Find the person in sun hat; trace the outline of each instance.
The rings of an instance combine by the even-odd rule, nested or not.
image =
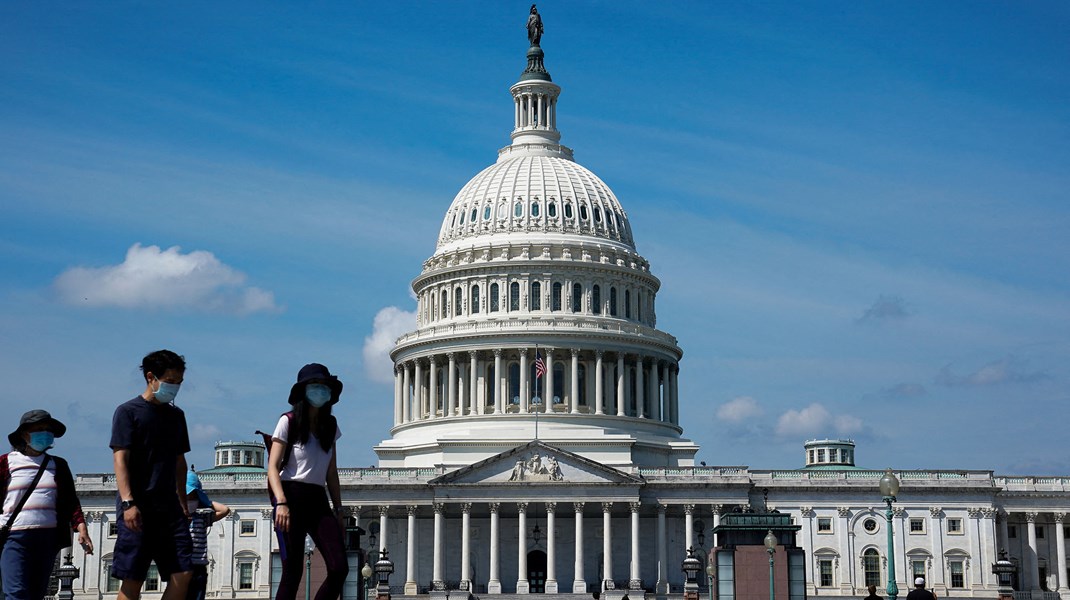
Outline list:
[[[0,456],[0,505],[3,509],[0,519],[0,536],[7,535],[0,556],[0,570],[3,574],[3,593],[7,600],[39,600],[46,596],[52,567],[59,549],[72,546],[72,531],[77,532],[78,541],[86,554],[92,554],[93,546],[76,493],[73,475],[66,460],[46,452],[66,431],[66,427],[44,410],[36,409],[22,415],[19,426],[7,436],[13,450]]]
[[[222,519],[231,513],[231,509],[223,503],[212,501],[203,490],[202,484],[191,464],[186,481],[186,490],[187,502],[190,514],[190,531],[192,543],[192,552],[193,576],[186,595],[186,600],[205,600],[207,586],[209,561],[207,547],[207,535],[213,523]]]
[[[273,433],[268,462],[268,483],[276,500],[275,526],[287,548],[302,548],[306,534],[311,537],[327,568],[327,575],[315,596],[315,600],[334,600],[341,594],[348,572],[348,563],[343,544],[344,519],[336,461],[335,444],[342,434],[330,408],[339,401],[343,383],[322,364],[310,363],[301,368],[287,398],[292,410],[281,416]],[[276,600],[295,600],[303,570],[303,553],[289,551],[284,560]]]

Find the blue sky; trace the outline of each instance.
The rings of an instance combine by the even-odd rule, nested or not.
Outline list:
[[[638,247],[662,281],[658,327],[677,336],[685,352],[681,375],[682,418],[707,464],[800,467],[804,439],[840,435],[858,440],[858,464],[871,467],[992,469],[1001,473],[1070,474],[1065,432],[1070,396],[1070,102],[1070,7],[1066,3],[618,2],[541,2],[547,68],[563,89],[558,114],[563,143],[611,186],[630,216]],[[244,439],[275,422],[299,366],[322,361],[343,378],[341,465],[368,466],[393,417],[389,364],[381,349],[414,308],[409,284],[433,249],[442,217],[456,192],[507,144],[513,116],[508,89],[524,68],[526,2],[372,3],[6,3],[0,4],[0,374],[9,431],[24,409],[46,407],[71,428],[56,449],[79,472],[111,470],[108,434],[113,407],[141,391],[137,366],[144,353],[165,346],[186,355],[190,368],[178,402],[187,412],[197,466],[208,466],[215,439]]]

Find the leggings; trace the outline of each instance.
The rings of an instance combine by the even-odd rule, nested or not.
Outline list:
[[[303,552],[306,534],[310,536],[315,544],[315,551],[320,554],[326,566],[327,576],[315,595],[315,600],[336,600],[340,597],[349,569],[343,543],[343,534],[340,524],[330,509],[325,488],[321,486],[291,481],[282,481],[290,517],[289,530],[285,537],[287,556],[282,565],[282,573],[275,600],[295,600],[304,569],[305,556]]]

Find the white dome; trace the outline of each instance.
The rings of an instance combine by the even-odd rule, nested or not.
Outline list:
[[[518,152],[519,156],[505,156],[472,178],[456,196],[446,214],[438,239],[438,252],[474,243],[477,238],[508,234],[514,243],[528,232],[542,240],[547,233],[575,234],[623,244],[634,251],[635,247],[626,214],[614,194],[604,182],[589,170],[566,158]]]

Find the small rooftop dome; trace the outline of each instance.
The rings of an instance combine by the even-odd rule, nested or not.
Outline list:
[[[804,445],[806,454],[806,469],[852,469],[857,468],[854,461],[855,443],[852,439],[820,439],[807,441]]]

